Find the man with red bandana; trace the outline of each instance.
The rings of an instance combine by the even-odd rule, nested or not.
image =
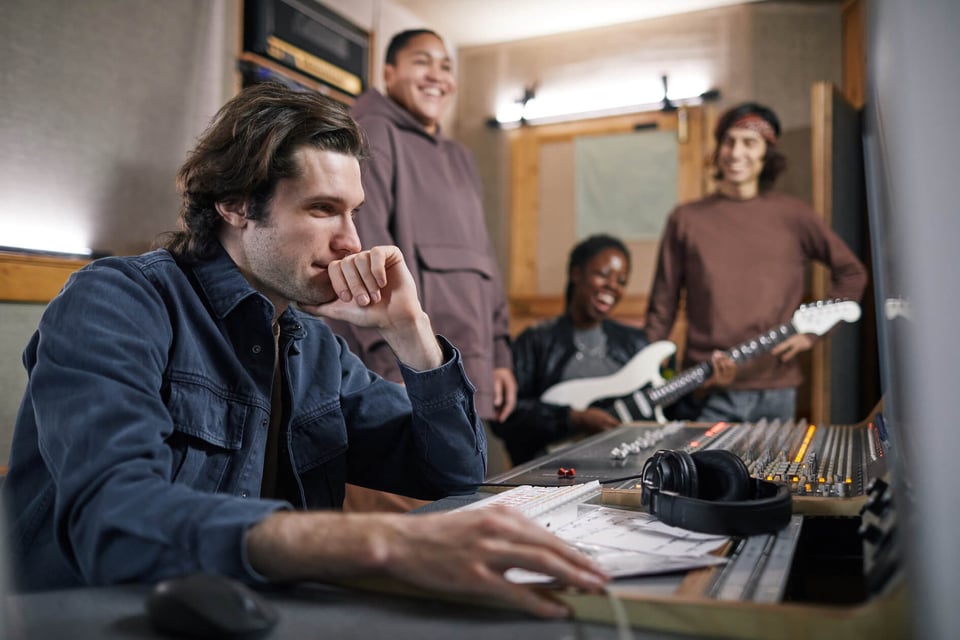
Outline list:
[[[444,136],[439,123],[457,88],[451,58],[441,37],[431,30],[420,29],[401,32],[393,37],[386,50],[384,73],[385,95],[372,88],[359,97],[350,111],[365,134],[368,157],[361,167],[365,202],[356,223],[362,246],[398,245],[416,282],[420,300],[438,332],[460,347],[467,375],[476,388],[476,407],[485,424],[505,419],[514,408],[516,392],[509,341],[508,309],[500,275],[485,224],[481,182],[471,153],[462,145]],[[378,333],[343,323],[332,323],[333,330],[342,335],[369,368],[392,381],[401,381],[398,361]],[[492,449],[490,472],[498,473],[497,460],[506,457]],[[351,489],[347,506],[361,508],[357,490]],[[407,501],[396,508],[413,506]],[[491,438],[490,447],[499,445]]]
[[[785,159],[777,147],[781,124],[772,109],[755,103],[744,103],[721,115],[715,131],[717,147],[714,157],[718,190],[701,200],[680,205],[671,214],[664,230],[644,328],[650,341],[666,339],[671,333],[683,292],[688,320],[683,368],[708,360],[716,349],[726,350],[788,321],[803,301],[807,262],[819,261],[830,269],[831,287],[827,297],[860,300],[868,278],[864,266],[844,243],[804,201],[770,190],[785,166]],[[738,367],[735,381],[725,388],[713,387],[687,401],[689,418],[705,421],[756,421],[762,418],[794,419],[796,407],[796,388],[802,383],[802,372],[796,355],[813,347],[815,336],[800,333],[782,342],[769,353]]]

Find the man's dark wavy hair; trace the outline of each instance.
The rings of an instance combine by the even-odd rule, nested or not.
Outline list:
[[[220,109],[178,172],[177,186],[183,200],[177,231],[166,234],[158,243],[183,262],[194,262],[210,257],[218,247],[218,233],[222,221],[215,207],[216,202],[244,200],[248,203],[247,217],[252,220],[265,220],[278,180],[299,176],[301,169],[293,153],[304,146],[363,158],[362,132],[342,104],[315,92],[296,90],[277,83],[259,83],[244,89]]]
[[[721,142],[733,123],[743,116],[752,114],[761,117],[771,125],[778,140],[782,131],[779,119],[771,108],[754,102],[746,102],[729,109],[718,120],[714,133],[716,145],[713,157],[714,166],[718,168],[713,177],[718,180],[722,179],[722,174],[717,164]],[[779,176],[783,173],[787,165],[785,156],[780,152],[776,145],[768,143],[764,159],[764,167],[759,178],[759,188],[761,192],[771,189]]]
[[[570,254],[567,269],[568,277],[565,295],[565,306],[569,306],[572,299],[574,287],[571,276],[574,269],[582,268],[593,258],[604,250],[612,248],[621,251],[626,258],[628,271],[630,270],[632,258],[630,252],[621,240],[613,236],[605,234],[597,234],[588,237],[575,245]]]

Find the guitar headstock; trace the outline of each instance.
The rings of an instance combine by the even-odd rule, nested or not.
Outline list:
[[[842,321],[850,323],[859,320],[861,313],[859,303],[847,300],[839,300],[837,301],[820,301],[801,306],[794,314],[792,318],[792,324],[798,333],[806,333],[818,335],[823,335],[839,322]]]

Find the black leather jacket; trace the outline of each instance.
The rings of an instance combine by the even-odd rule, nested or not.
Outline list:
[[[514,371],[518,386],[516,408],[503,423],[493,425],[494,432],[503,440],[513,463],[520,464],[543,454],[548,444],[570,437],[572,433],[569,406],[542,403],[539,398],[544,391],[558,382],[566,364],[576,353],[573,338],[574,329],[570,316],[563,314],[524,330],[512,344]],[[601,325],[607,339],[607,355],[622,366],[649,343],[643,330],[611,320],[604,320]]]

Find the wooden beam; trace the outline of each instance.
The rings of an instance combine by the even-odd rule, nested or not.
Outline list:
[[[561,295],[524,295],[522,296],[512,296],[509,301],[511,318],[537,320],[553,317],[561,314],[564,309],[564,301]],[[611,315],[612,318],[637,326],[641,326],[644,318],[648,301],[647,295],[631,295],[623,297]],[[511,333],[517,333],[522,327],[514,327],[518,330]]]
[[[859,0],[848,0],[842,10],[843,28],[842,57],[843,75],[842,87],[845,98],[857,109],[861,109],[865,105],[866,85],[866,43],[864,21],[864,3]]]
[[[89,262],[87,259],[54,257],[10,252],[0,252],[0,301],[42,303],[48,302],[59,293],[70,274]]]
[[[833,107],[834,87],[830,82],[815,82],[811,89],[812,207],[822,218],[828,227],[832,227],[832,172]],[[831,412],[831,373],[829,365],[830,341],[827,337],[817,342],[811,351],[810,394],[810,421],[815,424],[829,424]],[[829,289],[829,272],[823,265],[813,264],[811,275],[811,293],[814,300],[823,300]]]

